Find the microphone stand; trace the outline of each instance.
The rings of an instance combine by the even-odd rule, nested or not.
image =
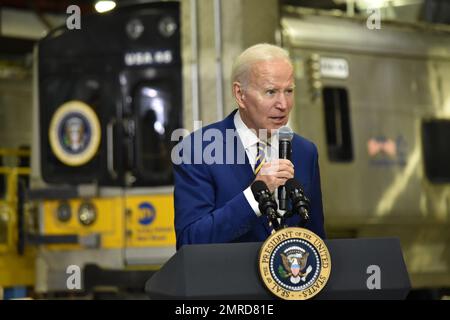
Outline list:
[[[251,189],[256,201],[262,214],[267,216],[269,220],[269,223],[273,228],[276,231],[287,227],[286,223],[286,219],[298,214],[300,217],[299,227],[304,228],[309,219],[310,203],[309,199],[305,196],[303,188],[294,178],[287,180],[285,185],[286,189],[287,200],[291,202],[290,208],[286,205],[285,215],[281,215],[278,211],[278,206],[272,195],[268,189],[266,184],[261,181],[257,181],[252,184]],[[281,223],[277,221],[280,218]]]
[[[285,215],[283,217],[284,221],[287,218],[291,217],[295,214],[299,214],[300,218],[299,227],[304,228],[306,224],[310,218],[309,214],[310,210],[310,200],[306,196],[302,187],[295,179],[292,178],[287,181],[285,185],[287,194],[291,203],[291,209],[286,211]]]
[[[262,214],[268,216],[269,223],[273,228],[276,231],[280,230],[280,225],[277,218],[281,217],[277,209],[278,206],[269,190],[264,182],[260,181],[257,181],[252,184],[251,189],[256,201],[258,202],[259,208]]]

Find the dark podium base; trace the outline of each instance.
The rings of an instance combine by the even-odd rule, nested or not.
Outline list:
[[[275,299],[264,286],[260,277],[257,264],[259,252],[262,243],[238,243],[230,244],[188,245],[183,247],[154,275],[147,281],[146,291],[152,299]],[[405,299],[410,289],[410,283],[400,246],[399,240],[392,238],[380,239],[357,239],[325,240],[331,256],[331,275],[324,289],[314,299]],[[369,289],[367,283],[368,279],[371,275],[369,266],[375,266],[379,267],[381,279],[381,289]]]

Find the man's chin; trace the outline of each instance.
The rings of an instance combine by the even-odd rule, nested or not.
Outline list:
[[[282,120],[284,121],[274,122],[270,123],[267,128],[270,130],[277,130],[283,126],[287,125],[287,120]]]

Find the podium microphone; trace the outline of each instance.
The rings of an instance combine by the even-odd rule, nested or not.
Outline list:
[[[301,184],[292,178],[287,180],[285,185],[287,193],[291,199],[292,205],[292,209],[293,213],[297,213],[301,215],[302,221],[301,226],[304,226],[309,219],[310,203],[309,199],[304,195],[304,191]]]
[[[251,189],[254,196],[259,205],[259,209],[263,215],[267,215],[274,229],[277,231],[281,228],[280,227],[278,220],[277,204],[274,199],[267,186],[263,181],[258,180],[251,185]]]
[[[291,152],[292,154],[291,141],[294,134],[292,130],[287,126],[283,126],[278,130],[279,146],[279,159],[284,159],[291,160]],[[279,209],[282,210],[287,210],[287,200],[288,202],[287,196],[286,189],[285,185],[278,187],[278,191]]]

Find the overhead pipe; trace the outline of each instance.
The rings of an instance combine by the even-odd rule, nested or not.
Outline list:
[[[223,77],[222,54],[222,28],[221,17],[222,13],[221,6],[221,0],[214,0],[214,19],[215,41],[216,78],[216,110],[217,120],[222,120],[224,115],[223,85]]]
[[[199,67],[198,60],[199,56],[198,49],[198,36],[197,15],[198,5],[197,0],[190,0],[191,30],[191,77],[192,81],[191,85],[192,97],[192,117],[193,123],[200,120],[199,92]]]

